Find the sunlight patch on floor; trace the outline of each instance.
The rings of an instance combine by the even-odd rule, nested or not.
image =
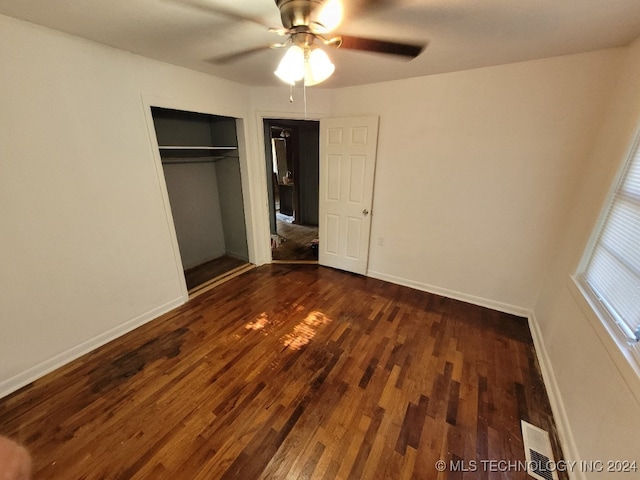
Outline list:
[[[298,350],[309,343],[313,337],[314,337],[319,326],[328,324],[332,322],[332,320],[321,312],[315,311],[309,313],[305,319],[294,327],[293,331],[283,337],[283,342],[285,346],[294,350]]]
[[[293,327],[293,330],[282,337],[281,341],[285,347],[294,350],[298,350],[309,343],[315,336],[318,328],[322,325],[330,324],[332,320],[320,311],[312,311],[301,321]],[[268,335],[273,332],[274,327],[275,327],[283,322],[278,322],[275,323],[271,320],[266,312],[262,312],[252,321],[245,325],[246,330],[260,331],[263,335]],[[299,305],[296,309],[297,313],[305,308]]]

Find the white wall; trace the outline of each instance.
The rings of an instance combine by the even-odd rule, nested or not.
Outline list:
[[[571,213],[564,228],[560,230],[554,259],[535,307],[535,315],[569,425],[571,434],[566,443],[574,445],[576,457],[589,460],[637,460],[640,442],[640,378],[631,368],[596,320],[592,322],[593,314],[574,287],[570,276],[574,274],[603,207],[618,170],[625,158],[640,124],[640,39],[626,51],[625,65],[618,82],[612,89],[614,96],[584,167],[579,189],[571,205]],[[638,478],[637,473],[626,475],[616,474],[594,475],[587,478]]]
[[[0,17],[0,62],[2,66],[0,103],[0,286],[0,396],[56,366],[184,301],[184,280],[174,258],[173,239],[164,208],[162,184],[143,105],[143,95],[172,99],[177,104],[204,105],[221,113],[248,111],[248,92],[244,86],[147,59],[6,17]]]
[[[602,118],[622,52],[611,50],[337,90],[333,96],[332,115],[380,114],[380,124],[372,222],[369,275],[516,312],[524,312],[532,308],[561,231],[584,158]]]
[[[252,108],[256,113],[256,115],[268,118],[280,118],[305,119],[305,110],[303,92],[301,87],[294,88],[293,93],[293,102],[290,102],[290,91],[289,86],[283,83],[281,87],[256,87],[251,89],[251,102]],[[320,88],[312,87],[307,89],[307,113],[306,118],[310,120],[315,120],[329,115],[331,106],[331,100],[336,90],[327,90]]]

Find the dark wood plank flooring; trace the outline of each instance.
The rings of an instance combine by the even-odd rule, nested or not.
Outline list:
[[[190,301],[186,304],[0,400],[0,432],[24,443],[34,456],[35,479],[405,479],[528,479],[524,471],[494,471],[482,467],[473,472],[436,471],[436,461],[525,460],[519,423],[522,418],[551,432],[557,461],[561,456],[551,412],[525,319],[375,280],[316,266],[269,265],[256,268]]]
[[[312,249],[311,244],[314,239],[318,240],[318,227],[288,223],[278,219],[277,222],[277,234],[281,237],[282,241],[278,247],[272,251],[272,256],[273,260],[288,261],[317,261],[317,250]]]
[[[242,265],[248,265],[247,261],[231,256],[226,255],[204,263],[195,267],[185,270],[185,277],[188,291],[202,284],[228,272]]]

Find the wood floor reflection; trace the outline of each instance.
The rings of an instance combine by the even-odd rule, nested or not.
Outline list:
[[[524,459],[520,418],[550,431],[557,461],[562,456],[526,319],[371,279],[312,265],[268,265],[251,270],[188,302],[183,306],[60,369],[0,401],[0,432],[24,442],[34,457],[36,479],[343,479],[529,478],[525,471],[437,472],[436,462]]]

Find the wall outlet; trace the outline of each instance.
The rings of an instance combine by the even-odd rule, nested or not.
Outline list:
[[[379,246],[384,246],[384,237],[378,237],[378,241],[377,242]]]

